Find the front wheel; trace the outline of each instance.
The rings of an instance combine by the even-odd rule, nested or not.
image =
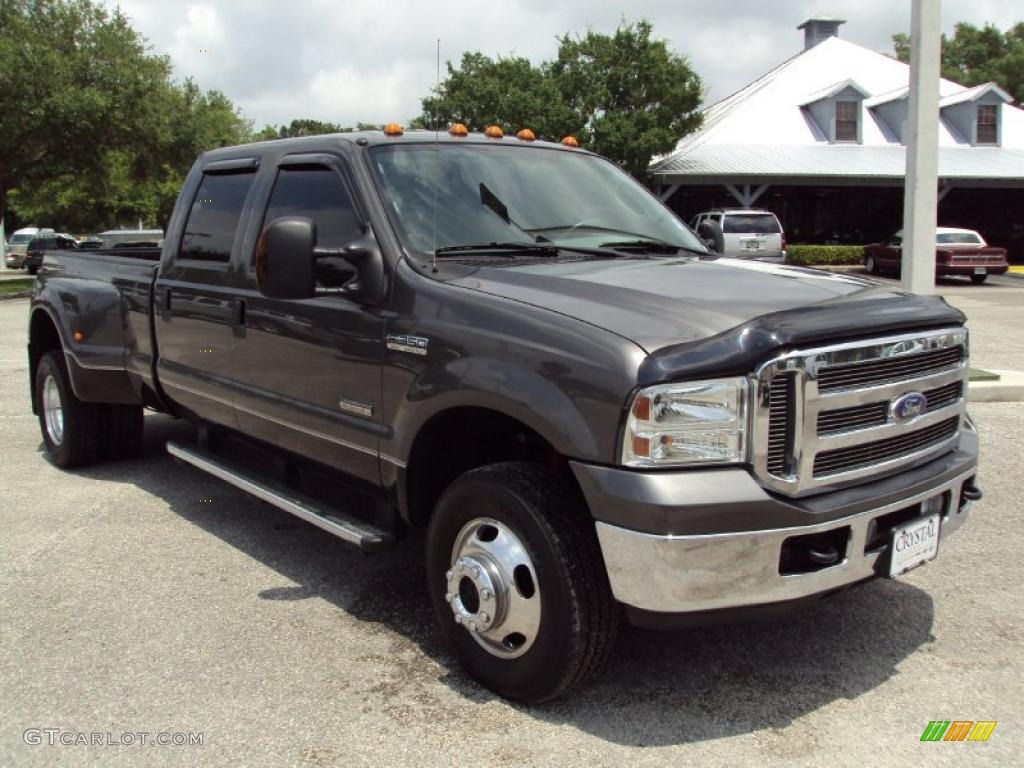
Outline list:
[[[594,524],[576,490],[538,465],[518,461],[482,467],[462,475],[443,494],[431,520],[427,538],[428,591],[443,633],[452,644],[461,663],[472,677],[499,695],[525,704],[550,700],[593,677],[608,659],[618,624],[618,612],[610,590]]]
[[[36,275],[38,271],[38,267],[34,266],[27,266],[26,268],[29,275]]]
[[[986,273],[981,275],[971,275],[970,278],[972,282],[976,285],[980,285],[987,281],[988,276]]]
[[[868,273],[875,276],[879,272],[877,264],[873,256],[867,255],[865,259],[865,268]]]

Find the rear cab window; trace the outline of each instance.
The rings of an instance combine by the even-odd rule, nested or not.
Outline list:
[[[177,259],[226,265],[230,261],[232,249],[246,199],[256,175],[250,170],[241,172],[205,173],[195,196],[186,221]]]

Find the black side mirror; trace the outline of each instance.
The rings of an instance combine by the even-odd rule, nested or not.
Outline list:
[[[340,249],[324,248],[316,248],[314,252],[316,258],[326,261],[335,257],[340,257],[356,268],[356,277],[344,285],[345,294],[370,304],[380,304],[386,298],[387,288],[383,256],[372,234],[368,233]]]
[[[316,237],[316,225],[311,219],[300,217],[283,217],[273,221],[260,236],[256,249],[256,270],[257,284],[261,292],[268,297],[282,299],[300,299],[312,297],[315,291],[314,256]]]
[[[721,254],[725,252],[724,237],[721,226],[715,221],[711,219],[706,219],[699,225],[697,233],[707,247],[714,253]]]
[[[342,259],[355,268],[355,279],[346,279],[342,291],[345,295],[367,303],[380,304],[386,296],[387,286],[383,256],[373,236],[369,233],[341,248],[316,248],[316,225],[311,219],[300,217],[283,217],[273,221],[264,231],[257,244],[256,253],[257,284],[263,294],[272,298],[289,299],[309,298],[315,295],[318,275],[329,285],[337,285],[340,276],[345,279],[345,270],[338,269],[337,260]]]

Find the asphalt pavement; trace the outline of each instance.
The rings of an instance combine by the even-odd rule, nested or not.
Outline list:
[[[624,630],[605,677],[572,697],[536,708],[513,706],[481,689],[462,673],[440,640],[428,610],[418,538],[382,555],[367,558],[322,532],[165,456],[164,441],[189,435],[189,427],[161,415],[148,416],[144,456],[67,473],[48,463],[28,401],[25,351],[26,299],[0,302],[0,766],[412,766],[457,765],[540,766],[1015,766],[1024,732],[1024,599],[1018,558],[1024,547],[1020,458],[1024,451],[1024,415],[1016,403],[973,405],[982,436],[984,497],[963,529],[944,543],[937,559],[897,580],[876,581],[783,619],[670,633]],[[1024,287],[995,285],[943,288],[969,314],[978,365],[1024,368]],[[998,724],[986,743],[921,743],[920,736],[931,720],[995,720]],[[159,734],[187,743],[154,746]]]

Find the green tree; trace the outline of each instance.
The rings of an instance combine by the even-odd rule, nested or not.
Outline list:
[[[995,82],[1010,94],[1017,104],[1021,104],[1024,97],[1024,22],[1019,22],[1004,32],[992,24],[987,24],[980,28],[968,23],[956,23],[953,36],[942,35],[942,76],[969,87],[988,82]],[[910,37],[903,32],[893,36],[895,53],[900,61],[908,62],[910,57]]]
[[[500,126],[509,133],[528,126],[539,137],[556,141],[566,135],[579,133],[583,126],[582,120],[566,103],[556,82],[544,67],[536,67],[526,58],[514,57],[493,59],[479,52],[463,54],[460,66],[456,68],[449,62],[447,66],[448,75],[433,95],[422,99],[423,114],[412,122],[413,127],[432,128],[458,122],[466,124],[470,129],[479,131],[492,124]]]
[[[651,38],[652,24],[643,20],[633,24],[622,24],[611,36],[589,31],[581,38],[561,37],[557,59],[549,68],[566,102],[583,122],[583,136],[595,151],[618,162],[637,178],[645,178],[652,156],[672,150],[680,138],[698,128],[702,119],[698,110],[703,94],[702,83],[687,59],[669,50],[666,41]]]
[[[351,127],[347,129],[337,124],[313,119],[293,119],[289,125],[276,127],[269,124],[253,135],[252,140],[260,141],[317,135],[351,131]]]
[[[427,128],[459,121],[478,131],[493,122],[509,132],[528,126],[540,137],[557,141],[565,135],[576,135],[585,145],[621,164],[626,170],[643,180],[652,156],[672,149],[680,138],[699,126],[702,83],[685,58],[670,51],[665,40],[652,39],[652,26],[648,21],[622,23],[611,36],[589,30],[583,37],[562,36],[556,59],[536,66],[523,57],[491,58],[478,52],[464,54],[459,68],[448,63],[446,79],[422,101],[423,112],[412,125]]]
[[[166,220],[182,179],[198,153],[219,145],[244,142],[252,128],[220,92],[203,92],[191,81],[173,83],[168,58],[148,53],[146,43],[118,9],[111,11],[91,0],[0,0],[0,217],[6,212],[8,201],[21,220],[76,231],[105,227],[142,218],[149,222]]]

